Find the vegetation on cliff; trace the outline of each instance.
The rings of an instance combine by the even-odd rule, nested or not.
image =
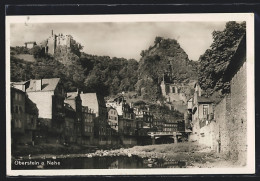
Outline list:
[[[229,82],[225,82],[223,78],[226,69],[231,59],[234,54],[239,43],[241,39],[246,33],[246,26],[245,22],[240,23],[234,22],[227,22],[224,31],[214,31],[212,34],[213,38],[213,42],[210,47],[204,54],[200,56],[199,63],[199,81],[202,88],[206,91],[208,95],[212,95],[216,91],[220,93],[228,93],[230,88]]]
[[[159,99],[161,94],[160,91],[160,83],[163,77],[166,72],[170,72],[175,82],[188,82],[191,80],[197,79],[197,62],[189,60],[188,56],[177,41],[173,39],[165,39],[161,37],[155,37],[154,45],[149,47],[149,49],[141,51],[141,55],[142,57],[139,63],[138,76],[138,80],[136,84],[136,89],[145,99],[149,99],[155,101]]]

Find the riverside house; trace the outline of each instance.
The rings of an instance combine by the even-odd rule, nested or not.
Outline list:
[[[34,144],[36,136],[36,127],[38,115],[38,110],[35,104],[30,101],[24,91],[11,87],[11,133],[12,143],[17,144],[17,143],[30,144]]]
[[[82,102],[82,106],[88,107],[89,109],[93,110],[93,112],[96,116],[94,120],[94,144],[101,145],[111,144],[111,129],[108,124],[107,119],[107,110],[104,98],[96,93],[81,93],[80,95]]]
[[[65,95],[63,85],[59,78],[52,78],[48,79],[44,79],[30,80],[29,87],[25,89],[29,99],[34,103],[35,103],[39,111],[39,122],[38,126],[41,131],[42,135],[38,135],[44,139],[48,142],[53,142],[57,143],[62,141],[62,133],[64,128],[65,120],[64,103]]]
[[[79,91],[75,92],[69,92],[66,94],[66,98],[65,98],[64,102],[70,105],[70,106],[75,112],[74,130],[75,140],[76,143],[81,143],[82,139],[82,100],[81,100]]]
[[[82,106],[82,144],[93,144],[94,132],[94,121],[96,116],[93,110],[92,110],[86,106]]]

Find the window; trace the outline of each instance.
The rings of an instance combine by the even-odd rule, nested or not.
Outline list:
[[[172,93],[177,93],[175,91],[175,87],[172,87]]]
[[[203,105],[203,115],[208,115],[208,105]]]
[[[169,93],[170,91],[169,92],[170,88],[167,84],[166,86],[166,90],[165,90],[167,95],[168,91]]]
[[[21,120],[18,120],[18,128],[21,128],[22,126]]]
[[[22,113],[23,111],[22,107],[19,107],[19,112]]]

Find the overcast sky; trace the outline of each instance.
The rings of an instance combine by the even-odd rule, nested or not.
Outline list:
[[[123,57],[128,59],[133,58],[139,61],[141,51],[147,49],[151,45],[152,45],[156,36],[161,36],[165,38],[169,38],[176,39],[184,50],[188,55],[189,59],[194,60],[198,60],[199,56],[203,54],[209,47],[213,41],[211,33],[215,30],[224,30],[226,22],[158,22],[154,23],[150,22],[146,23],[142,23],[138,22],[139,23],[59,23],[52,23],[30,24],[20,23],[11,25],[10,34],[11,38],[10,39],[11,46],[20,46],[24,45],[24,42],[31,41],[36,41],[38,45],[43,40],[48,38],[51,34],[51,30],[53,29],[55,34],[63,33],[72,35],[75,40],[84,46],[83,51],[89,54],[98,55],[106,55],[112,57]]]

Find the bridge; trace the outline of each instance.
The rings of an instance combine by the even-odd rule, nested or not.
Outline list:
[[[168,137],[173,138],[175,144],[176,142],[177,144],[177,136],[181,136],[183,134],[179,132],[148,132],[148,135],[151,136],[153,145],[155,143],[155,139],[157,139],[161,137]]]
[[[148,132],[148,135],[151,136],[172,136],[177,135],[175,136],[180,135],[181,137],[182,133],[178,132]]]

